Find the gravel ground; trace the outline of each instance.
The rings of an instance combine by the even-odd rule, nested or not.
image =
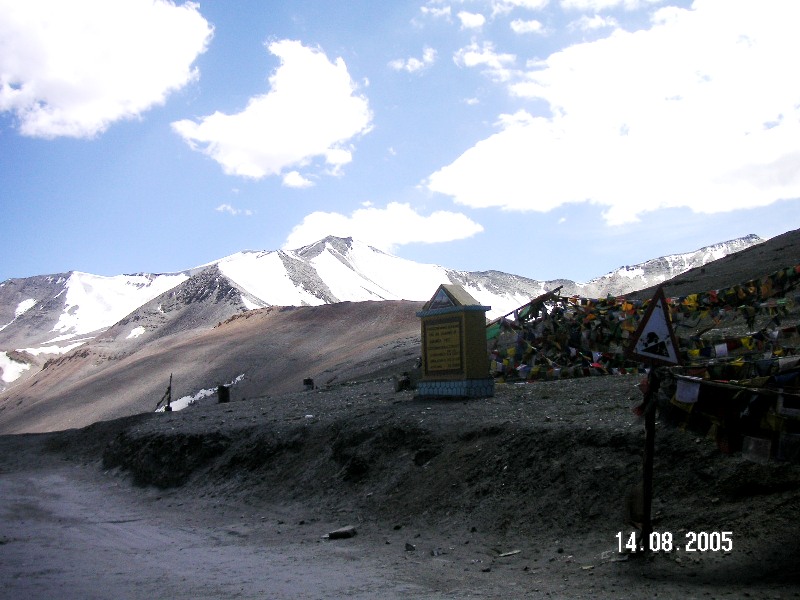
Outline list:
[[[198,537],[188,545],[214,548],[223,564],[257,565],[258,560],[281,566],[249,580],[233,597],[484,597],[623,598],[800,597],[797,524],[800,466],[782,462],[756,463],[737,455],[723,455],[708,435],[657,425],[653,514],[655,531],[671,534],[676,548],[647,557],[619,552],[618,532],[624,541],[631,531],[628,493],[640,481],[644,428],[631,409],[641,401],[637,376],[600,376],[574,380],[498,385],[495,398],[464,400],[417,399],[412,392],[394,392],[392,380],[379,379],[219,405],[211,399],[178,412],[142,415],[59,433],[0,437],[2,480],[32,505],[45,501],[33,491],[55,476],[77,488],[89,504],[122,496],[135,506],[137,525],[160,528],[160,535],[189,531]],[[243,568],[229,568],[229,582],[218,571],[201,567],[214,557],[204,556],[182,564],[196,584],[166,578],[166,588],[173,598],[198,598],[198,586],[214,573],[209,590],[233,591]],[[66,579],[46,570],[19,568],[23,534],[2,531],[3,577],[39,583],[51,593]],[[687,532],[731,532],[732,551],[686,552]],[[139,597],[136,576],[105,580],[122,597]],[[323,539],[326,532],[352,525],[358,534],[348,539]],[[6,530],[22,500],[5,500]],[[40,483],[19,484],[21,476],[32,477]]]

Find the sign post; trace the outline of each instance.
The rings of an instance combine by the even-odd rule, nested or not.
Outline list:
[[[674,335],[663,289],[659,287],[656,291],[628,348],[628,354],[650,365],[644,399],[645,443],[643,462],[643,512],[641,550],[649,553],[652,528],[653,471],[655,443],[655,421],[660,380],[656,372],[656,366],[673,366],[680,363],[680,358],[677,341]]]
[[[680,363],[677,341],[673,333],[666,300],[663,290],[660,286],[656,291],[629,345],[628,354],[642,361],[652,365],[663,365],[672,366]]]

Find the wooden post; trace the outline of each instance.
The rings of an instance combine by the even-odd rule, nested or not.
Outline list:
[[[648,375],[648,387],[645,399],[644,415],[645,419],[645,445],[643,461],[643,517],[641,545],[645,553],[650,551],[650,537],[652,530],[653,469],[655,446],[655,423],[657,407],[657,398],[660,385],[660,380],[656,372],[656,368],[652,366]]]
[[[167,398],[166,399],[165,412],[169,412],[172,411],[171,403],[172,397],[172,381],[173,375],[171,372],[169,384],[166,393]]]
[[[164,407],[164,411],[168,412],[172,411],[171,403],[172,397],[172,375],[171,373],[169,385],[164,394],[157,404],[154,410],[158,410],[162,403],[165,403]]]

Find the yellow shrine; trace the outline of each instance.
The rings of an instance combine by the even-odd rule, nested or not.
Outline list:
[[[494,395],[494,381],[489,372],[486,345],[486,312],[492,307],[480,305],[462,286],[442,283],[433,296],[416,315],[421,318],[422,362],[422,376],[417,386],[418,396],[469,397],[489,397]]]

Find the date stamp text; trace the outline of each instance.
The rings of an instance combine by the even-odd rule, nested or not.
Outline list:
[[[684,534],[674,535],[670,532],[663,532],[653,531],[647,540],[638,538],[636,532],[627,533],[619,531],[615,536],[618,543],[618,552],[623,553],[629,553],[642,552],[648,549],[652,552],[685,552],[689,553],[698,552],[733,552],[733,533],[729,531],[709,532],[697,532],[689,531]]]

